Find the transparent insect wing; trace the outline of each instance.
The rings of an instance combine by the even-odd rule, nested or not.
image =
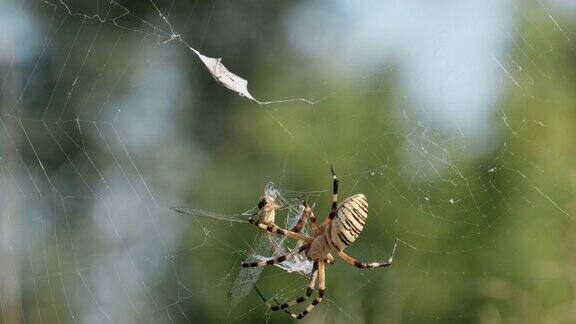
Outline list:
[[[265,186],[264,193],[266,196],[270,196],[271,197],[275,200],[279,198],[280,196],[280,191],[275,187],[274,183],[270,182],[268,182]]]
[[[282,255],[296,247],[290,247],[285,243],[290,242],[283,237],[279,237],[268,233],[262,233],[258,235],[246,257],[244,262],[261,261]],[[241,301],[250,293],[258,279],[263,268],[259,267],[253,267],[251,268],[241,268],[232,286],[229,291],[228,298],[229,302],[233,307]],[[297,223],[304,211],[304,207],[301,205],[300,201],[296,199],[289,201],[283,197],[280,191],[271,182],[266,185],[264,194],[274,198],[277,204],[286,207],[285,227],[291,228]],[[276,264],[276,266],[288,272],[294,272],[306,275],[311,274],[313,263],[300,255],[293,259],[282,263]]]
[[[235,306],[247,296],[251,292],[254,283],[256,283],[263,269],[260,267],[254,267],[252,268],[240,268],[240,269],[228,293],[228,300],[231,306]],[[258,233],[245,260],[247,262],[256,261],[256,255],[269,255],[273,246],[277,246],[275,240],[279,238],[273,237],[267,233]]]
[[[288,205],[286,214],[287,216],[285,220],[285,228],[291,228],[296,225],[303,213],[305,209],[301,204],[299,201],[294,201],[293,203]],[[304,233],[307,234],[306,230],[303,230]]]
[[[313,266],[313,262],[309,260],[302,255],[298,255],[293,258],[289,260],[283,261],[285,262],[274,264],[278,267],[284,270],[289,273],[295,272],[303,275],[307,275],[311,274]],[[258,261],[269,259],[267,257],[262,259]],[[287,253],[288,251],[284,252]]]
[[[170,207],[170,209],[176,212],[189,215],[206,218],[211,218],[231,222],[244,223],[248,222],[246,218],[247,217],[246,213],[238,215],[231,215],[218,213],[200,209],[189,208],[183,207]]]
[[[276,266],[283,269],[288,272],[297,272],[306,275],[311,274],[313,262],[309,261],[307,258],[302,255],[298,255],[290,260],[288,260],[282,263],[277,263]],[[292,228],[297,224],[305,209],[302,205],[299,200],[295,200],[288,207],[287,215],[285,223],[285,228]],[[306,227],[301,231],[305,234],[309,234]],[[288,253],[288,249],[284,246],[285,250],[284,253]]]

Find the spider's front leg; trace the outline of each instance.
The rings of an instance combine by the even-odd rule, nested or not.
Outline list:
[[[258,213],[252,216],[258,216],[256,220],[251,217],[248,220],[249,223],[254,225],[263,230],[288,237],[288,238],[293,239],[298,241],[311,242],[311,238],[296,232],[289,230],[281,228],[275,224],[275,211],[278,209],[283,208],[283,206],[277,205],[274,198],[267,196],[263,196],[258,205],[259,210]]]
[[[309,218],[313,236],[316,236],[318,231],[316,220],[316,218],[311,208],[307,203],[304,197],[300,197],[302,206],[303,204],[304,210],[300,218],[297,223],[291,230],[292,231],[298,233],[302,230],[307,220],[308,220]]]
[[[262,223],[254,220],[250,217],[248,220],[250,224],[256,225],[259,228],[265,231],[285,236],[291,239],[298,241],[311,242],[312,240],[311,238],[305,235],[295,232],[281,228],[274,223],[270,222],[271,223]]]
[[[330,166],[333,179],[333,193],[332,198],[331,211],[328,217],[323,222],[320,228],[322,229],[326,227],[337,215],[338,190],[339,188],[339,180],[336,175],[332,165]]]

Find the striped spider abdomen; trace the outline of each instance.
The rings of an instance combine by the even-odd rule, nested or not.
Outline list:
[[[327,229],[331,242],[336,249],[342,250],[351,244],[357,239],[364,227],[368,213],[368,205],[367,200],[364,194],[360,193],[347,198],[337,207],[337,215],[333,221]]]

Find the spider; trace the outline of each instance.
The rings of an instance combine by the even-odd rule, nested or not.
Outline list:
[[[348,197],[338,204],[338,191],[339,181],[331,165],[331,170],[333,181],[333,191],[330,215],[318,226],[311,208],[307,205],[306,201],[302,199],[304,210],[297,224],[290,230],[281,228],[274,223],[275,210],[283,208],[277,205],[271,197],[263,196],[258,205],[259,210],[256,221],[250,217],[249,222],[263,230],[285,236],[303,243],[300,247],[286,254],[273,259],[248,263],[241,263],[242,267],[263,267],[288,260],[300,253],[304,252],[307,258],[313,261],[313,267],[306,295],[273,307],[256,288],[258,293],[272,311],[283,310],[294,318],[301,319],[313,310],[316,306],[322,302],[325,291],[325,265],[335,263],[334,257],[330,253],[334,252],[346,262],[361,269],[365,269],[377,267],[388,267],[392,265],[397,243],[395,242],[392,253],[388,260],[384,262],[372,262],[368,263],[359,261],[342,251],[357,239],[364,227],[368,213],[368,204],[365,195],[361,193]],[[296,314],[290,311],[289,307],[302,303],[312,295],[318,280],[318,296],[300,313]],[[299,233],[308,218],[311,226],[312,237]]]

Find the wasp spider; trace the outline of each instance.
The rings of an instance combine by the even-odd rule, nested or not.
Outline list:
[[[313,269],[310,277],[310,281],[305,296],[274,306],[267,302],[260,292],[258,292],[272,311],[283,310],[296,319],[301,319],[305,316],[317,305],[322,301],[325,291],[325,265],[334,263],[334,258],[330,252],[334,252],[346,262],[361,269],[365,269],[377,267],[389,267],[392,263],[396,247],[395,242],[392,253],[388,260],[383,262],[372,262],[368,263],[359,261],[342,251],[357,239],[364,227],[368,214],[368,204],[364,194],[356,194],[345,199],[338,205],[338,191],[339,181],[331,166],[333,181],[333,190],[331,212],[319,226],[311,209],[303,198],[302,203],[305,209],[298,223],[290,230],[280,228],[274,222],[275,210],[283,207],[275,203],[273,198],[265,195],[258,204],[260,210],[256,220],[250,218],[249,222],[264,230],[304,242],[300,247],[284,255],[270,260],[247,263],[242,263],[242,267],[262,267],[285,261],[292,258],[298,254],[304,252],[307,258],[313,261]],[[305,302],[312,294],[318,281],[318,296],[300,313],[296,314],[290,311],[288,307]],[[309,237],[299,233],[307,220],[309,220],[313,237]]]

